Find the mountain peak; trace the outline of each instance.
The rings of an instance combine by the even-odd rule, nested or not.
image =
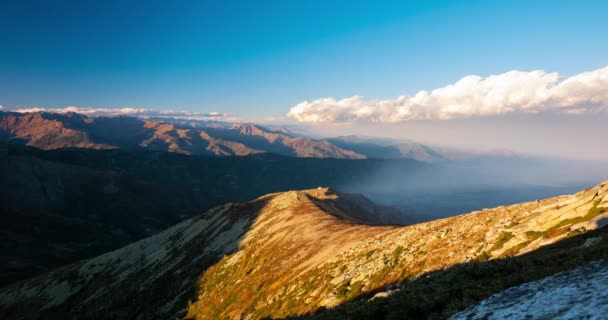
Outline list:
[[[390,286],[407,282],[427,274],[465,263],[521,255],[564,239],[603,227],[608,219],[608,181],[575,194],[472,212],[467,214],[408,226],[375,225],[369,222],[383,210],[362,196],[338,192],[326,187],[269,194],[248,202],[221,206],[181,223],[154,236],[85,262],[62,268],[37,278],[11,285],[0,290],[0,316],[26,318],[61,318],[69,315],[84,318],[97,318],[108,315],[111,309],[119,318],[173,318],[182,309],[185,313],[178,316],[199,319],[284,317],[309,313],[324,307],[331,307]]]
[[[251,123],[236,123],[231,126],[231,129],[239,132],[244,135],[255,136],[268,136],[266,135],[275,136],[287,136],[286,134],[279,132],[275,132],[258,125]]]
[[[0,110],[0,138],[13,140],[45,150],[69,147],[103,149],[114,148],[160,150],[187,154],[224,156],[237,155],[246,155],[267,152],[300,157],[339,158],[364,158],[351,150],[344,150],[332,144],[302,137],[293,137],[287,134],[272,131],[252,123],[238,123],[228,127],[220,127],[209,126],[199,127],[173,121],[161,121],[124,116],[114,117],[90,117],[76,113],[50,113],[46,112],[26,113],[4,112]]]
[[[355,206],[356,197],[338,193],[327,188],[288,192],[274,196],[263,219],[255,221],[242,244],[240,251],[208,269],[201,278],[198,301],[191,305],[188,316],[199,319],[247,316],[260,317],[267,316],[284,317],[290,314],[302,314],[323,306],[331,307],[364,293],[405,279],[476,259],[491,259],[524,253],[557,241],[583,227],[590,231],[601,226],[596,222],[608,215],[601,209],[605,202],[606,185],[602,184],[576,195],[558,197],[539,201],[485,210],[455,217],[409,226],[374,226],[353,222],[353,209],[345,209],[349,204]],[[221,285],[225,278],[240,279],[239,283],[226,287]],[[227,298],[239,296],[235,302],[227,303]],[[346,212],[348,217],[341,216]]]

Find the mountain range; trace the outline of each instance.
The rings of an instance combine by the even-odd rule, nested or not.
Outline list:
[[[377,222],[401,225],[430,220],[489,206],[514,203],[574,191],[581,185],[597,182],[596,178],[605,165],[582,165],[556,166],[545,161],[515,157],[493,157],[488,155],[468,158],[445,153],[418,161],[409,156],[374,153],[362,146],[393,149],[395,141],[354,136],[336,138],[329,141],[295,137],[290,133],[277,133],[255,125],[177,120],[167,123],[128,117],[89,117],[73,113],[0,113],[0,139],[8,140],[0,145],[0,213],[3,223],[0,228],[2,254],[0,258],[0,285],[36,275],[56,267],[98,255],[152,235],[182,220],[226,202],[240,202],[273,192],[331,186],[347,192],[363,193],[384,204],[392,206]],[[222,141],[240,141],[251,149],[267,151],[237,156],[215,154],[206,149],[203,155],[193,153],[195,142],[178,136],[189,137],[192,132],[209,133],[224,137]],[[302,141],[315,145],[330,145],[368,159],[345,159],[294,156],[294,150],[286,147],[286,141]],[[525,185],[525,179],[535,182],[548,181],[545,185]],[[158,132],[161,127],[170,128],[163,134]],[[178,146],[169,153],[171,142]],[[43,146],[44,151],[27,145]],[[427,154],[418,154],[415,158],[425,158]],[[156,141],[142,145],[141,141]]]
[[[405,158],[425,162],[470,159],[489,156],[512,157],[517,155],[510,152],[479,152],[427,145],[412,141],[405,141],[354,136],[314,139],[299,135],[288,129],[277,127],[272,130],[256,124],[248,123],[234,123],[166,118],[151,118],[145,119],[125,116],[103,117],[91,117],[73,112],[59,113],[38,112],[28,113],[6,112],[0,111],[0,140],[10,140],[14,143],[20,143],[46,150],[70,147],[101,149],[155,150],[187,154],[215,156],[246,155],[261,153],[272,153],[289,156],[300,157],[356,159],[371,158],[381,158],[386,159]]]
[[[422,144],[414,141],[354,136],[312,139],[285,128],[242,123],[165,118],[91,117],[75,113],[30,113],[0,112],[0,255],[0,318],[14,319],[177,319],[341,319],[484,318],[516,311],[520,317],[568,317],[564,308],[540,309],[539,291],[572,307],[578,315],[601,315],[601,298],[563,279],[573,277],[589,285],[606,278],[605,263],[593,261],[608,259],[608,181],[565,197],[558,196],[598,182],[605,174],[606,163],[532,157],[505,151],[477,152]],[[581,304],[581,296],[591,300]]]
[[[575,194],[484,210],[439,220],[405,226],[384,225],[375,219],[384,210],[359,195],[339,193],[329,188],[274,193],[243,203],[222,205],[184,221],[166,230],[117,250],[0,289],[0,314],[4,318],[36,319],[97,318],[130,319],[171,318],[207,319],[251,319],[297,317],[328,319],[413,318],[445,318],[511,286],[531,281],[599,259],[608,259],[608,235],[605,226],[608,220],[608,181]]]
[[[230,155],[247,155],[265,152],[301,157],[361,159],[365,157],[350,150],[341,149],[327,141],[296,137],[277,131],[272,131],[253,124],[234,124],[227,127],[209,126],[201,128],[195,125],[168,123],[123,116],[115,117],[90,117],[76,113],[48,113],[44,112],[28,113],[0,112],[0,140],[11,140],[46,150],[69,147],[104,149],[159,150],[186,154],[223,156]]]

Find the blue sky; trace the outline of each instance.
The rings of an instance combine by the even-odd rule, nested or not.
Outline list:
[[[603,67],[608,64],[607,18],[608,1],[241,1],[61,1],[3,1],[0,5],[0,104],[6,107],[63,107],[71,105],[93,107],[138,107],[187,110],[203,112],[220,111],[254,118],[286,114],[292,106],[302,101],[328,97],[343,98],[359,94],[372,99],[383,99],[444,86],[470,74],[489,75],[516,69],[556,71],[566,76]]]

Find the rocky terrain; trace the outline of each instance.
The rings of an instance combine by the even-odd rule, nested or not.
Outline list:
[[[496,294],[476,305],[471,307],[466,310],[455,315],[451,319],[565,319],[604,319],[608,313],[608,259],[595,262],[552,276],[511,288]],[[585,245],[589,246],[600,240],[599,238],[589,238]]]
[[[384,161],[371,159],[358,161],[335,159],[296,158],[265,154],[236,157],[203,157],[156,151],[137,151],[117,149],[97,150],[82,148],[43,150],[17,145],[0,143],[0,208],[0,251],[0,285],[22,279],[74,261],[95,256],[157,233],[174,224],[221,204],[244,201],[272,192],[283,190],[345,184],[355,179],[363,179],[369,173],[377,170],[385,165]],[[379,221],[402,224],[411,223],[407,215],[396,211],[381,217],[377,217]],[[394,161],[395,169],[404,172],[418,170],[422,165],[410,160]]]
[[[301,316],[327,319],[385,317],[392,311],[403,317],[446,317],[510,286],[533,280],[595,260],[608,258],[607,241],[604,227],[608,217],[608,182],[574,194],[480,211],[449,218],[407,226],[377,225],[374,217],[383,210],[360,196],[340,193],[324,188],[270,194],[242,204],[222,206],[183,222],[157,235],[96,258],[61,268],[36,278],[5,287],[0,290],[0,316],[7,318],[97,318],[111,314],[113,318],[133,319],[182,317],[198,319],[251,319]],[[418,298],[417,303],[406,303],[411,296]],[[434,281],[447,281],[443,286],[434,285]]]
[[[210,267],[241,246],[245,235],[251,232],[251,226],[270,210],[268,206],[281,203],[289,205],[293,196],[309,197],[307,192],[294,192],[285,194],[271,194],[243,204],[229,204],[212,209],[206,213],[185,221],[151,237],[90,260],[63,268],[17,285],[4,288],[0,294],[0,313],[3,317],[28,318],[61,318],[68,314],[80,318],[96,318],[109,315],[119,318],[167,318],[185,308],[187,301],[195,297],[197,282],[200,272]],[[332,220],[348,219],[365,223],[375,219],[384,209],[357,195],[345,195],[343,199],[336,196],[325,204],[328,210],[337,216],[327,216]],[[20,300],[34,305],[22,308],[20,303],[11,305]],[[322,194],[328,189],[319,189]],[[140,310],[145,305],[146,311]]]
[[[136,149],[166,151],[186,154],[219,156],[236,155],[247,155],[268,152],[284,155],[301,157],[362,159],[366,157],[353,151],[343,149],[327,141],[314,140],[267,129],[253,124],[235,124],[227,126],[216,126],[202,127],[198,125],[190,126],[186,123],[175,123],[155,121],[123,116],[117,117],[90,117],[75,113],[48,113],[44,112],[26,113],[6,112],[0,111],[0,140],[10,140],[46,150],[69,147],[100,149],[112,149],[116,148],[138,150]]]

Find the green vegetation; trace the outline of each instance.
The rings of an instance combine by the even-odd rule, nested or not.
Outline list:
[[[533,241],[539,238],[544,236],[545,234],[544,232],[536,231],[529,231],[525,232],[525,234],[530,241]]]
[[[498,238],[496,244],[489,250],[492,251],[502,249],[505,243],[509,241],[509,240],[513,238],[513,234],[509,232],[502,231]]]
[[[593,219],[603,213],[607,211],[607,208],[602,207],[598,207],[600,200],[594,200],[592,208],[589,209],[587,214],[583,216],[567,219],[562,220],[558,225],[552,229],[558,229],[564,226],[575,224],[582,222],[589,221]]]
[[[491,255],[484,251],[476,257],[475,258],[473,261],[477,262],[481,262],[489,260],[491,257]]]
[[[608,258],[608,230],[602,229],[573,237],[524,255],[482,262],[474,262],[458,265],[441,272],[437,272],[402,285],[399,291],[385,299],[362,299],[341,305],[333,309],[321,310],[314,314],[303,316],[302,319],[446,319],[461,310],[507,288],[544,277],[582,265],[591,261]],[[581,248],[587,238],[599,236],[603,239],[598,244],[587,248]]]
[[[365,256],[368,260],[373,258],[373,256],[375,252],[375,250],[370,250],[372,251],[368,251]]]
[[[588,212],[588,216],[592,217],[593,218],[600,215],[601,214],[608,211],[608,208],[602,207],[598,207],[600,200],[595,200],[593,204],[593,206]]]
[[[586,215],[562,220],[556,225],[544,231],[527,231],[525,234],[530,242],[542,237],[548,239],[559,237],[565,234],[567,238],[582,234],[586,231],[584,227],[575,229],[570,226],[580,223],[590,221],[600,215],[608,211],[608,208],[602,207],[598,207],[600,200],[595,200],[592,207],[588,211]]]
[[[397,246],[392,253],[392,255],[395,265],[397,265],[399,261],[399,259],[402,253],[403,253],[405,249],[404,250],[403,246]]]
[[[390,265],[385,265],[382,269],[371,277],[370,282],[370,287],[376,287],[381,284],[387,275],[392,271],[393,271],[393,267],[389,266]]]
[[[349,301],[359,296],[361,292],[363,286],[362,282],[358,281],[351,284],[350,279],[340,284],[336,290],[336,294],[337,298],[342,299],[345,301]]]
[[[529,240],[518,244],[510,248],[503,253],[504,256],[513,256],[517,254],[522,249],[529,245],[531,241]]]

